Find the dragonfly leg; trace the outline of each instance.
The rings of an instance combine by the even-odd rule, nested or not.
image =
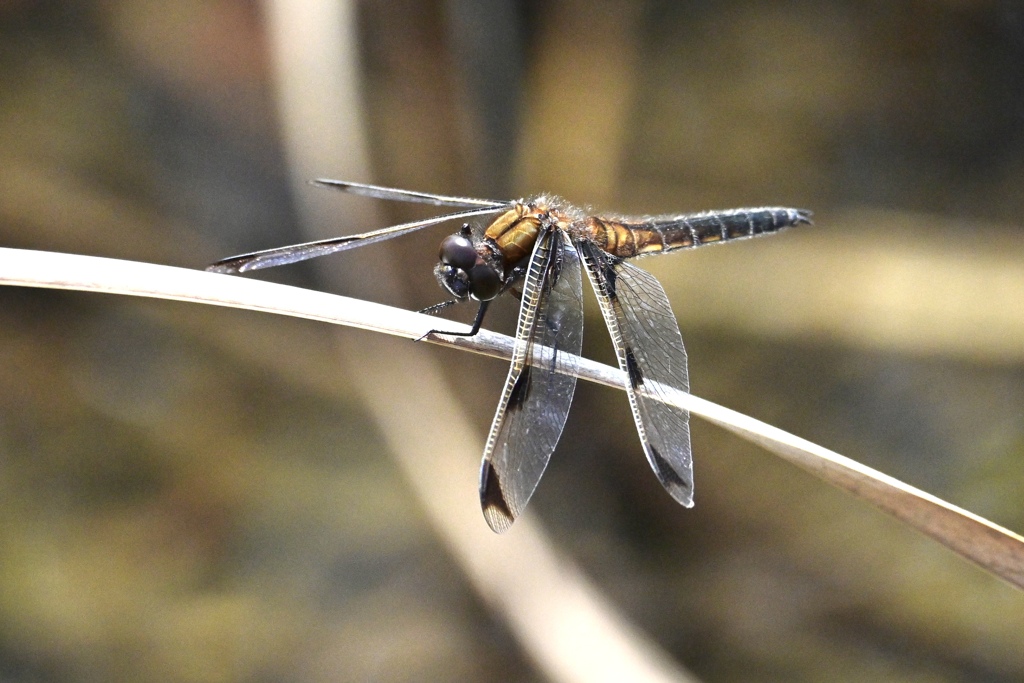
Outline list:
[[[470,332],[456,332],[432,329],[415,341],[421,341],[428,336],[435,334],[442,334],[450,336],[462,336],[471,337],[476,335],[479,331],[490,301],[481,301]],[[460,300],[453,300],[449,302],[443,302],[427,309],[423,309],[423,313],[434,312],[430,309],[439,310],[459,301]]]
[[[417,311],[422,314],[433,315],[442,310],[451,306],[459,303],[464,300],[456,299],[450,299]]]

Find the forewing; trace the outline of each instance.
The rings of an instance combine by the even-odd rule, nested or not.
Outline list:
[[[489,206],[494,207],[505,206],[509,202],[494,200],[451,196],[392,188],[353,182],[322,178],[311,181],[312,184],[339,190],[352,194],[388,200],[402,201],[454,207],[482,207]]]
[[[236,273],[279,266],[306,260],[386,240],[416,231],[443,222],[496,213],[507,208],[508,204],[471,209],[415,221],[364,233],[339,237],[259,251],[223,259],[207,267],[207,271],[223,273]]]
[[[608,254],[591,242],[581,242],[579,247],[613,342],[620,367],[627,375],[626,389],[636,426],[648,460],[666,490],[680,503],[688,507],[692,506],[693,479],[688,412],[660,400],[673,390],[689,391],[686,355],[677,322],[663,288],[651,274]]]
[[[582,290],[579,258],[567,235],[561,229],[552,229],[539,237],[530,261],[524,285],[512,362],[485,448],[481,471],[480,491],[483,513],[492,530],[499,533],[507,530],[523,510],[536,488],[562,432],[572,400],[583,331]]]

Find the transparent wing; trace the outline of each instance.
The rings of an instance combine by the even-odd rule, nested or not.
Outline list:
[[[335,189],[354,194],[388,200],[404,201],[454,207],[505,207],[509,202],[504,201],[448,196],[351,182],[328,179],[317,179],[310,182],[317,185]]]
[[[259,251],[231,257],[216,262],[207,267],[207,271],[223,273],[236,273],[284,265],[314,258],[337,252],[370,244],[393,238],[443,222],[496,213],[505,210],[510,205],[506,204],[466,210],[402,224],[370,232],[339,237]]]
[[[686,355],[676,319],[663,289],[658,281],[648,273],[603,251],[593,243],[581,241],[579,248],[613,342],[620,367],[628,376],[626,388],[637,429],[648,460],[662,484],[675,500],[687,507],[692,506],[693,479],[688,412],[657,400],[673,389],[689,392]]]
[[[492,530],[499,533],[507,530],[523,510],[535,490],[563,430],[574,392],[583,328],[582,285],[579,258],[567,235],[562,230],[552,229],[538,238],[526,275],[511,366],[485,448],[481,471],[480,491],[483,513]]]

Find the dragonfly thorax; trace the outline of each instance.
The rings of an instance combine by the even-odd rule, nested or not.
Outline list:
[[[458,299],[472,298],[481,301],[489,301],[500,295],[511,281],[515,280],[518,267],[527,260],[543,227],[552,220],[546,207],[533,203],[516,202],[487,226],[482,236],[474,236],[468,223],[457,233],[444,239],[439,250],[440,262],[434,272],[442,286]]]
[[[484,231],[484,240],[499,252],[505,271],[510,270],[528,259],[541,232],[546,227],[550,227],[554,220],[544,203],[535,202],[525,203],[517,202],[512,208],[497,217]]]

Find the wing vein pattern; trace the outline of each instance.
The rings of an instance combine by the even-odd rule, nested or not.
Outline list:
[[[484,516],[492,529],[499,533],[505,531],[522,511],[536,488],[562,432],[572,400],[583,333],[582,279],[579,257],[567,234],[559,228],[551,227],[538,237],[526,273],[512,362],[486,444],[481,470],[480,493]]]
[[[207,267],[207,271],[225,273],[237,273],[279,266],[302,261],[387,240],[443,222],[496,213],[504,209],[506,205],[470,209],[414,221],[364,233],[331,238],[289,246],[258,251],[222,259]]]
[[[320,178],[312,181],[312,184],[339,190],[352,194],[387,200],[430,204],[438,206],[463,207],[496,207],[508,205],[508,201],[502,201],[465,197],[459,197],[407,190],[347,181]]]
[[[693,506],[693,479],[688,412],[658,400],[673,389],[689,392],[686,355],[678,325],[665,292],[656,278],[639,268],[602,250],[592,242],[580,241],[578,247],[614,345],[619,366],[627,376],[626,389],[634,419],[647,459],[662,484],[675,500],[687,507]]]

